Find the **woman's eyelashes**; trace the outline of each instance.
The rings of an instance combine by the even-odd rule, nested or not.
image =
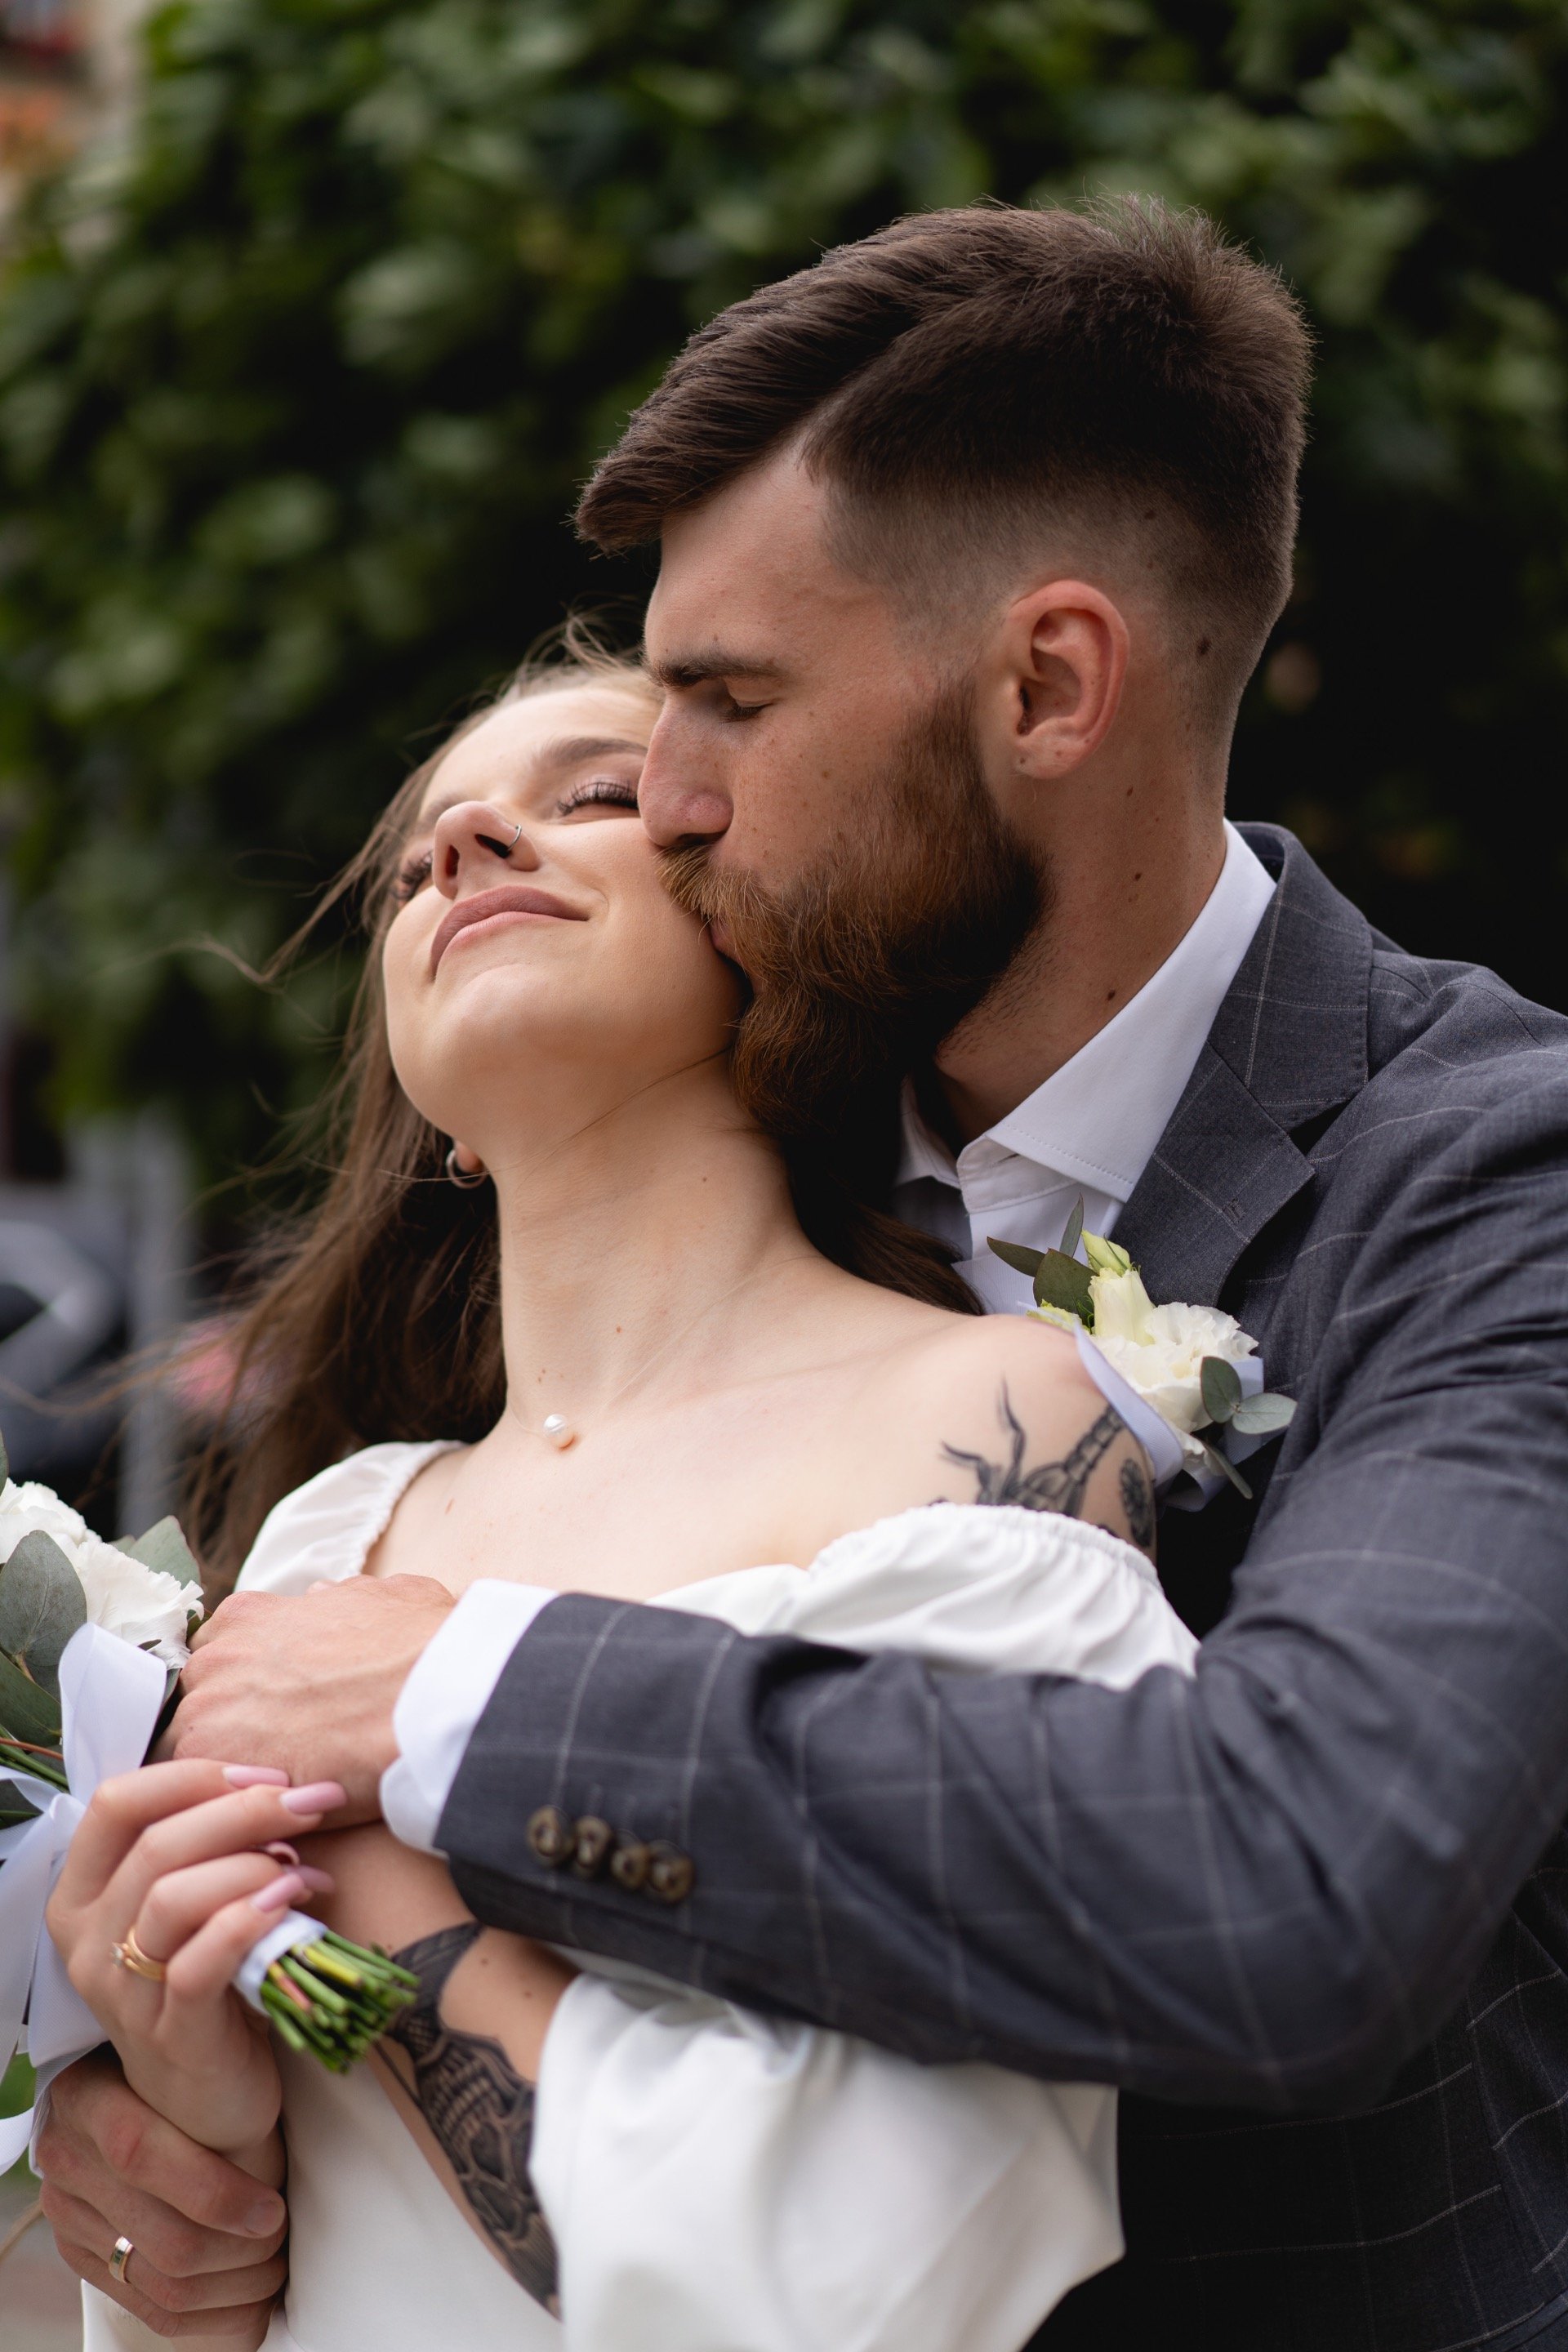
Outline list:
[[[637,785],[624,779],[593,779],[574,787],[557,804],[556,816],[565,816],[584,806],[595,805],[621,808],[636,814],[638,806]]]
[[[427,849],[409,856],[401,866],[393,885],[392,896],[398,905],[407,904],[431,878],[433,872],[433,853]]]

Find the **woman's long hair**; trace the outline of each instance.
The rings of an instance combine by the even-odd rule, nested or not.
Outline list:
[[[481,1438],[505,1408],[494,1194],[456,1188],[444,1174],[447,1139],[412,1107],[395,1077],[388,1047],[379,946],[396,905],[393,892],[406,837],[434,772],[454,744],[500,707],[543,693],[590,684],[616,686],[654,705],[658,696],[639,664],[610,653],[577,623],[562,632],[552,653],[531,656],[492,700],[478,709],[405,782],[311,920],[347,897],[354,900],[371,948],[350,1018],[342,1064],[329,1101],[331,1180],[318,1206],[274,1233],[249,1261],[237,1318],[228,1326],[225,1401],[216,1427],[195,1467],[186,1517],[215,1594],[228,1590],[266,1513],[291,1489],[355,1448],[376,1441]],[[885,1287],[963,1313],[977,1310],[942,1244],[895,1221],[882,1206],[893,1173],[898,1138],[889,1120],[874,1135],[780,1139],[798,1217],[809,1240],[837,1265]]]

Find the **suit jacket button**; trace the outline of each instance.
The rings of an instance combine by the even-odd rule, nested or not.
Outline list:
[[[585,1816],[578,1819],[574,1825],[572,1866],[576,1874],[587,1878],[595,1877],[604,1866],[614,1843],[614,1833],[610,1824],[599,1817]]]
[[[628,1891],[636,1891],[643,1885],[648,1874],[650,1847],[635,1841],[617,1845],[609,1861],[610,1874],[616,1884]]]
[[[551,1868],[560,1867],[573,1852],[574,1839],[572,1825],[565,1815],[555,1806],[543,1806],[530,1817],[526,1831],[528,1843],[537,1859]]]
[[[650,1846],[647,1882],[648,1892],[672,1906],[687,1899],[694,1885],[695,1868],[691,1858],[671,1844],[657,1843]]]

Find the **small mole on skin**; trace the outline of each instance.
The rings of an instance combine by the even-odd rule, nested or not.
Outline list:
[[[1113,988],[1108,991],[1105,1001],[1109,1003],[1114,1000],[1117,991]]]
[[[1210,641],[1208,637],[1205,636],[1198,641],[1196,651],[1198,657],[1203,657],[1210,649]]]

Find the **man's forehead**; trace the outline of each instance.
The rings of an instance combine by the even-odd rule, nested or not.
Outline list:
[[[660,570],[648,609],[646,645],[650,664],[666,685],[695,683],[703,676],[776,676],[789,650],[838,626],[853,608],[877,601],[877,591],[840,568],[831,554],[821,488],[797,466],[775,460],[753,468],[700,504],[668,518],[663,533]]]

